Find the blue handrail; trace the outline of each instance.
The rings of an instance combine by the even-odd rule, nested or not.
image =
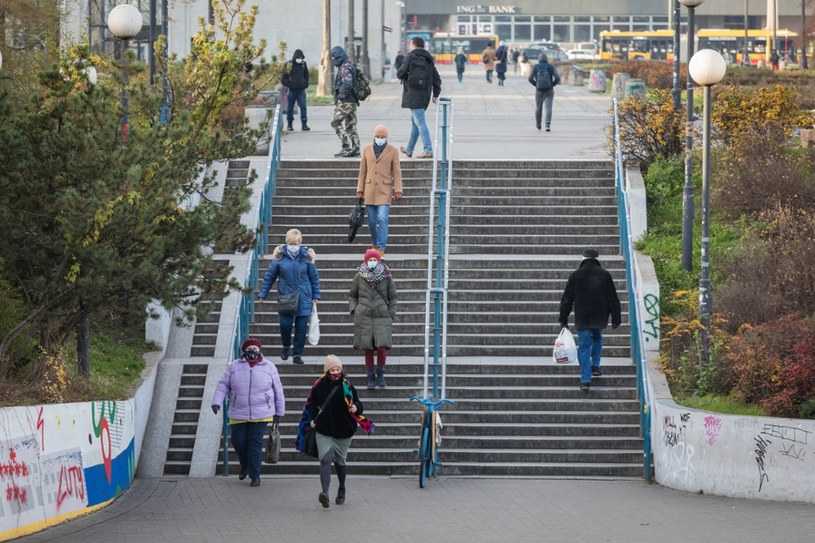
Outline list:
[[[634,272],[634,258],[633,241],[630,228],[631,220],[631,207],[629,195],[625,185],[624,168],[621,145],[618,102],[613,99],[614,121],[613,129],[615,153],[615,181],[618,204],[618,213],[620,228],[620,247],[626,263],[626,274],[629,304],[629,316],[631,331],[631,352],[637,372],[637,384],[640,418],[640,431],[643,438],[643,465],[645,481],[651,482],[650,406],[644,346],[643,324],[639,316],[638,305],[641,290]]]
[[[275,107],[273,117],[268,127],[269,141],[269,150],[266,175],[261,193],[257,216],[254,222],[257,243],[250,254],[249,262],[244,279],[233,330],[233,337],[230,351],[231,357],[227,363],[239,358],[242,343],[249,336],[250,324],[254,322],[255,312],[255,293],[257,289],[260,259],[267,251],[269,240],[269,227],[272,215],[272,201],[276,186],[278,168],[280,163],[282,120],[281,108],[279,104]],[[229,433],[228,416],[228,399],[224,401],[223,412],[222,442],[223,458],[223,475],[228,475],[228,437]]]

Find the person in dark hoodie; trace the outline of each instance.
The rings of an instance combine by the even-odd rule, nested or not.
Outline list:
[[[333,66],[337,68],[337,73],[335,78],[334,93],[335,109],[332,117],[331,124],[341,141],[342,149],[333,156],[338,157],[360,157],[360,144],[357,129],[357,108],[359,104],[353,90],[356,69],[343,48],[336,45],[331,51],[331,59]]]
[[[598,260],[599,252],[595,249],[587,249],[583,252],[581,265],[570,274],[560,303],[559,314],[560,325],[564,328],[568,327],[568,319],[573,307],[575,311],[575,326],[578,337],[578,360],[580,368],[580,388],[584,393],[588,393],[592,378],[602,376],[600,366],[603,343],[602,331],[607,326],[610,315],[613,330],[621,325],[621,306],[611,274],[601,266]]]
[[[420,37],[413,37],[410,43],[410,51],[407,56],[404,63],[397,72],[397,78],[401,80],[403,87],[401,108],[410,109],[411,119],[411,133],[407,147],[400,147],[400,151],[408,157],[412,157],[414,148],[421,134],[424,150],[416,158],[433,158],[432,142],[425,118],[425,112],[431,100],[435,103],[441,91],[441,79],[435,66],[432,55],[424,49],[424,39]]]
[[[306,90],[309,85],[309,74],[307,65],[304,59],[304,53],[299,49],[295,49],[292,59],[285,68],[283,79],[283,84],[288,88],[287,99],[287,111],[288,131],[293,131],[294,111],[295,102],[299,105],[301,122],[303,131],[309,131],[310,129],[307,124],[307,113]]]
[[[540,131],[543,113],[542,111],[545,107],[545,131],[550,132],[554,94],[554,87],[560,83],[560,78],[555,67],[548,63],[548,56],[544,53],[539,54],[539,62],[533,69],[527,81],[536,88],[536,107],[535,114],[536,128]]]

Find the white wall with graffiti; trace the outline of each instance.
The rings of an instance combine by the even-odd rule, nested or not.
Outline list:
[[[701,411],[678,405],[670,397],[663,375],[650,361],[649,371],[651,393],[651,439],[656,481],[664,486],[685,491],[731,497],[815,503],[815,420],[729,415]]]
[[[0,408],[0,542],[31,533],[102,507],[120,495],[133,481],[149,412],[156,371],[149,371],[148,376],[132,399],[124,401],[109,401]]]

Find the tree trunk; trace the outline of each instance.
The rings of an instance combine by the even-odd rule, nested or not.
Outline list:
[[[78,373],[83,376],[88,376],[90,371],[89,352],[89,317],[84,307],[84,303],[80,301],[80,317],[76,325],[76,335],[77,365]]]

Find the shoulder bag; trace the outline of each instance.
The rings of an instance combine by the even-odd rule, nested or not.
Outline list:
[[[308,423],[303,431],[303,441],[302,452],[314,458],[319,458],[318,448],[316,442],[316,427],[312,428]],[[318,406],[318,414],[314,417],[313,422],[316,422],[323,410],[323,406],[328,405],[331,399],[338,389],[342,387],[342,385],[337,385],[330,393],[323,404],[324,405]]]
[[[278,297],[278,313],[285,315],[296,316],[299,309],[299,293],[300,295],[299,286],[302,261],[299,261],[298,264],[295,290],[291,293],[285,294],[280,294]],[[302,259],[302,256],[297,257]]]

